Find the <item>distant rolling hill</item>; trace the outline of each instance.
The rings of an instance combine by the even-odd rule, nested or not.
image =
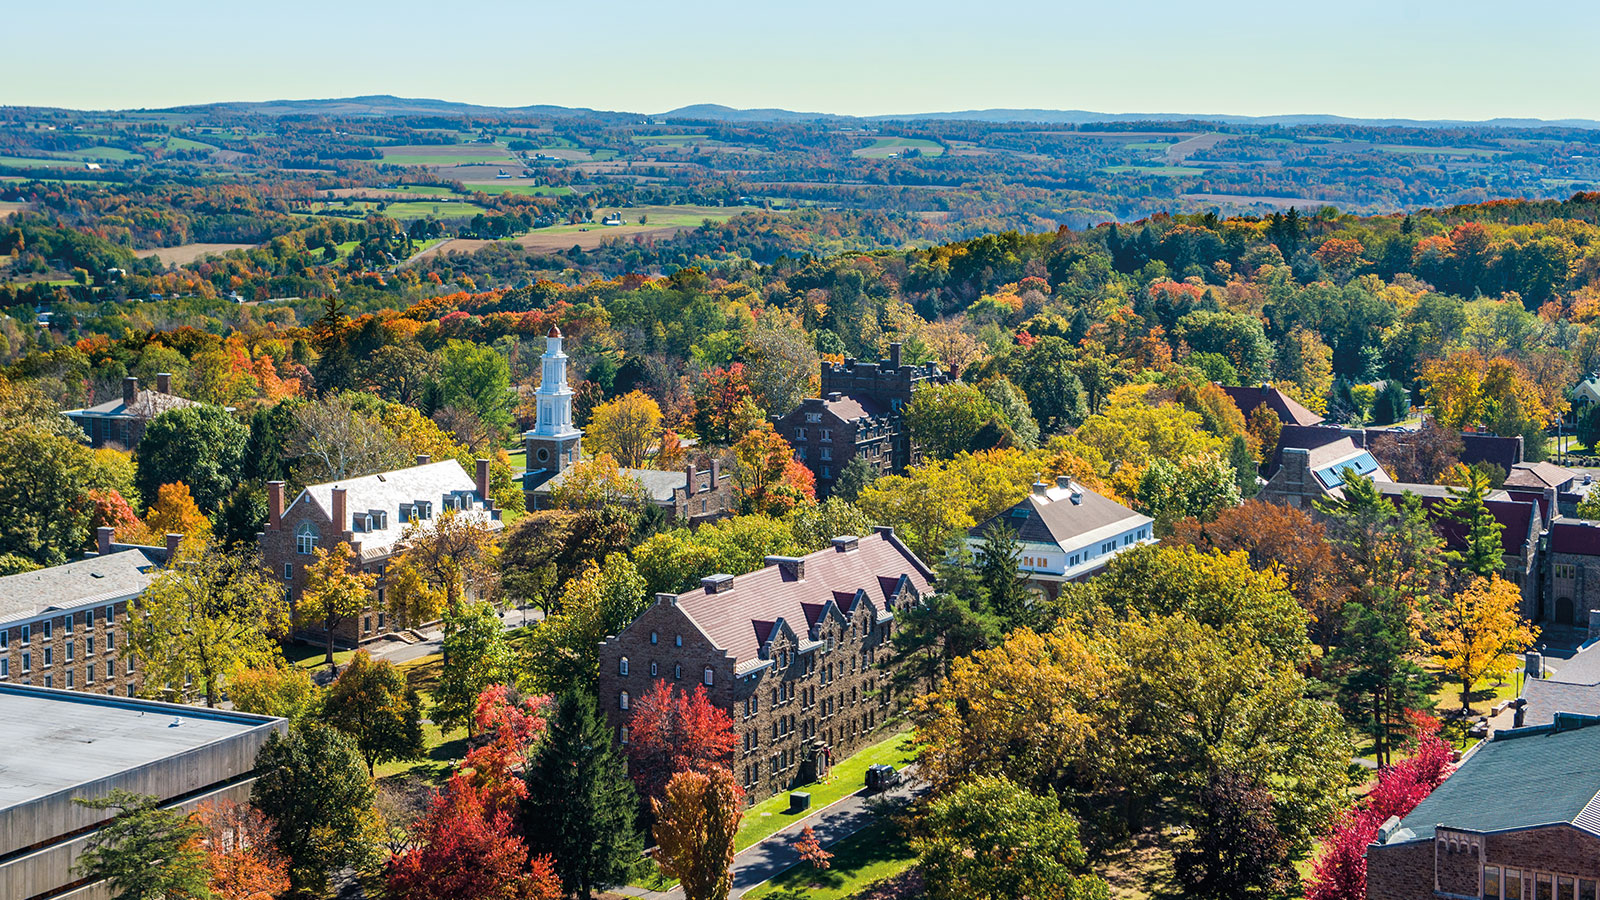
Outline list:
[[[383,117],[426,115],[523,117],[534,118],[593,118],[624,122],[641,119],[740,122],[831,121],[877,122],[951,120],[1008,123],[1073,124],[1188,121],[1256,125],[1287,125],[1345,124],[1366,126],[1431,127],[1479,126],[1517,128],[1554,127],[1600,129],[1600,120],[1572,119],[1497,118],[1484,121],[1362,118],[1325,114],[1300,114],[1265,116],[1176,113],[1108,113],[1083,110],[1019,109],[1009,108],[915,113],[859,117],[771,108],[741,109],[715,104],[697,104],[653,114],[545,105],[497,107],[433,99],[376,95],[347,98],[213,103],[172,108],[168,111],[277,117],[312,115]]]

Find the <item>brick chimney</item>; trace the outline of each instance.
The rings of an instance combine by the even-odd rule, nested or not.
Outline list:
[[[97,545],[97,551],[100,556],[108,556],[112,551],[112,546],[115,529],[110,526],[101,526],[96,529]]]
[[[720,459],[714,458],[710,462],[711,470],[711,489],[716,490],[719,485],[720,471]]]
[[[697,469],[694,463],[690,462],[685,466],[686,484],[686,494],[691,497],[697,492],[696,481]]]
[[[347,508],[347,490],[342,487],[333,487],[332,492],[332,505],[331,518],[336,531],[341,532],[351,530],[351,523],[349,519]]]
[[[779,568],[783,581],[804,581],[805,561],[800,557],[772,556],[767,556],[764,560],[764,565],[775,565]]]
[[[267,482],[267,488],[269,511],[269,515],[267,527],[270,532],[280,529],[284,505],[284,497],[285,483],[280,480]]]
[[[130,407],[135,403],[138,392],[138,379],[133,376],[128,376],[123,379],[122,387],[123,389],[123,404]]]
[[[168,564],[172,563],[176,556],[183,537],[182,533],[172,533],[168,532],[165,536],[166,559]]]
[[[157,391],[163,394],[171,394],[171,373],[161,372],[157,374]]]
[[[428,454],[419,454],[416,458],[416,465],[421,466],[430,464],[431,460],[431,456]]]
[[[478,458],[476,462],[475,481],[475,489],[480,500],[487,502],[490,497],[490,463],[488,459]]]
[[[900,342],[892,342],[889,346],[889,364],[892,369],[899,369],[901,365],[901,351],[902,347]]]

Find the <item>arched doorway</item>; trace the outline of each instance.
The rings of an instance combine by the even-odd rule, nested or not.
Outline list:
[[[1566,625],[1572,625],[1574,622],[1574,613],[1573,602],[1570,597],[1561,597],[1556,600],[1555,609],[1555,619],[1557,624]]]

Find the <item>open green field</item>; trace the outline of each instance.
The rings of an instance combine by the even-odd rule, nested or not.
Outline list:
[[[0,166],[8,166],[28,168],[47,167],[59,167],[82,168],[82,161],[57,158],[29,157],[17,157],[0,155]]]
[[[1111,174],[1127,174],[1146,175],[1158,177],[1175,177],[1200,175],[1204,173],[1203,169],[1191,167],[1173,166],[1144,166],[1122,165],[1105,167],[1101,171]]]
[[[670,144],[683,145],[708,140],[709,136],[703,133],[698,134],[654,134],[632,135],[631,140],[637,143],[646,144]]]
[[[151,148],[162,147],[169,150],[189,150],[212,151],[220,149],[214,145],[176,136],[170,136],[163,141],[157,140],[147,142],[143,145]]]
[[[935,141],[928,139],[901,137],[879,137],[869,146],[855,150],[853,155],[869,158],[887,158],[893,155],[898,155],[909,149],[917,149],[925,156],[934,157],[943,154],[943,146]]]
[[[428,197],[450,197],[455,196],[451,188],[443,185],[399,185],[391,188],[377,188],[373,190],[381,190],[387,193],[398,193]]]
[[[562,196],[571,194],[575,191],[569,186],[534,185],[507,180],[490,183],[465,183],[467,191],[478,191],[492,195],[508,194],[528,196]]]
[[[902,831],[891,823],[880,823],[868,827],[826,849],[832,854],[829,869],[818,871],[803,863],[787,870],[766,883],[755,887],[742,896],[755,900],[765,897],[777,900],[843,900],[882,880],[902,873],[913,865],[916,859]]]
[[[457,145],[404,145],[381,147],[384,161],[402,165],[453,166],[458,165],[511,163],[512,159],[506,147],[500,144],[461,144]]]
[[[817,811],[864,788],[866,769],[874,764],[887,763],[900,769],[915,759],[908,731],[866,748],[834,765],[827,780],[795,788],[811,793],[811,808],[799,814],[789,812],[789,792],[780,793],[752,807],[747,811],[736,836],[736,848],[742,850],[779,831]]]
[[[122,162],[143,160],[143,156],[121,148],[106,146],[97,146],[84,149],[60,152],[60,156],[76,160],[89,161],[107,161]]]
[[[1374,145],[1376,149],[1386,152],[1404,155],[1435,155],[1458,156],[1495,156],[1503,154],[1509,151],[1497,149],[1450,147],[1425,147],[1387,144],[1389,145]]]
[[[1143,141],[1144,142],[1131,143],[1123,145],[1123,149],[1136,150],[1161,151],[1165,151],[1172,148],[1176,142],[1165,142]]]
[[[379,212],[392,218],[403,220],[433,217],[439,219],[450,219],[467,218],[480,213],[489,212],[486,208],[470,202],[454,200],[448,201],[415,200],[390,202],[380,211],[380,203],[372,201],[356,201],[347,205],[340,201],[315,203],[312,211],[360,208],[372,212]]]

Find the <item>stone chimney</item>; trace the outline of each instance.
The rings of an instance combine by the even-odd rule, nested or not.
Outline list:
[[[696,483],[697,469],[693,462],[689,462],[685,467],[686,483],[686,494],[691,497],[698,492]]]
[[[112,545],[114,538],[115,529],[110,526],[101,526],[96,529],[97,545],[97,551],[100,556],[108,556],[112,551]]]
[[[332,492],[332,507],[331,516],[333,525],[338,533],[350,530],[351,523],[347,511],[347,490],[342,487],[333,487]]]
[[[267,527],[269,531],[277,531],[281,526],[282,516],[284,509],[284,499],[285,483],[280,480],[267,482],[269,514]]]
[[[176,556],[183,537],[182,533],[166,533],[165,538],[166,559],[169,566]]]
[[[1069,489],[1071,486],[1071,477],[1066,475],[1057,476],[1056,481],[1057,487],[1063,489]]]
[[[157,374],[157,391],[164,394],[171,394],[171,373],[162,372]]]
[[[901,365],[901,352],[902,346],[900,342],[892,342],[889,346],[889,364],[892,369],[899,369]]]
[[[1048,485],[1041,480],[1032,484],[1032,493],[1034,497],[1041,499],[1047,499],[1048,495]]]
[[[711,468],[711,489],[716,490],[720,483],[720,460],[713,457],[710,464]]]
[[[776,565],[781,572],[782,580],[787,581],[804,581],[805,560],[801,557],[767,556],[764,560],[764,565]]]
[[[859,537],[852,535],[846,535],[844,536],[836,536],[831,539],[832,545],[836,551],[847,553],[859,550]]]
[[[479,458],[475,462],[475,489],[480,500],[488,502],[490,495],[490,463],[488,459]]]
[[[431,460],[431,456],[428,454],[419,454],[416,458],[416,465],[421,466],[430,464]]]
[[[138,379],[133,376],[128,376],[123,379],[122,387],[123,389],[123,405],[129,407],[133,406],[136,400],[138,392]]]
[[[719,594],[732,589],[734,585],[734,576],[730,574],[718,573],[701,579],[702,586],[706,594]]]
[[[655,594],[655,601],[658,606],[676,606],[677,595],[671,593],[659,592]]]

